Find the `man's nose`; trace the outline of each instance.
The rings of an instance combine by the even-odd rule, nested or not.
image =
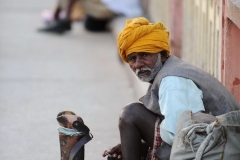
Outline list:
[[[141,69],[139,68],[143,67],[144,64],[142,60],[140,60],[142,59],[138,57],[136,58],[135,67],[137,69]]]

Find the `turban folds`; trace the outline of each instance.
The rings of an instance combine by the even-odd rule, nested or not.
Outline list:
[[[131,20],[127,20],[125,26],[125,27],[118,37],[117,44],[118,42],[118,50],[121,58],[126,62],[128,62],[127,58],[126,57],[130,54],[134,52],[145,52],[155,54],[160,52],[161,51],[166,50],[168,55],[170,54],[169,37],[169,33],[165,26],[160,22],[158,22],[154,24],[149,22],[146,18],[142,17],[138,17],[140,18],[135,18]]]

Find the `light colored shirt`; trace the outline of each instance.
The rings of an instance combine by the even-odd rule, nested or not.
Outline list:
[[[174,137],[176,130],[177,123],[181,114],[185,111],[190,110],[194,113],[201,111],[205,111],[202,99],[203,97],[202,92],[196,85],[192,80],[181,77],[173,76],[168,76],[164,78],[163,78],[160,85],[159,90],[159,102],[160,110],[162,114],[165,118],[162,122],[160,126],[160,133],[162,140],[169,144],[170,145],[172,145]]]

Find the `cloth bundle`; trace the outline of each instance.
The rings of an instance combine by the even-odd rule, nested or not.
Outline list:
[[[189,159],[200,160],[204,160],[221,159],[225,160],[229,159],[234,160],[240,160],[240,147],[239,143],[240,137],[240,111],[233,111],[226,114],[215,117],[209,114],[199,113],[198,112],[196,116],[189,111],[182,113],[179,121],[177,126],[177,130],[173,144],[171,152],[170,160],[177,160],[181,159],[184,160]]]
[[[85,125],[81,117],[77,116],[74,112],[70,111],[62,111],[64,112],[60,112],[57,116],[57,120],[59,124],[59,129],[58,127],[59,134],[60,146],[61,156],[61,160],[84,160],[84,145],[88,142],[93,138],[88,127]]]

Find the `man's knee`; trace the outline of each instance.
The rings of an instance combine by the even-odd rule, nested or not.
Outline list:
[[[143,104],[137,102],[135,103],[131,103],[126,106],[121,110],[119,118],[119,126],[128,124],[129,123],[134,123],[134,122],[138,117],[140,110],[142,110],[142,108],[144,108]]]
[[[136,115],[143,106],[144,108],[143,104],[136,102],[135,103],[131,103],[127,105],[121,110],[120,114],[120,118],[125,118],[127,117]]]

